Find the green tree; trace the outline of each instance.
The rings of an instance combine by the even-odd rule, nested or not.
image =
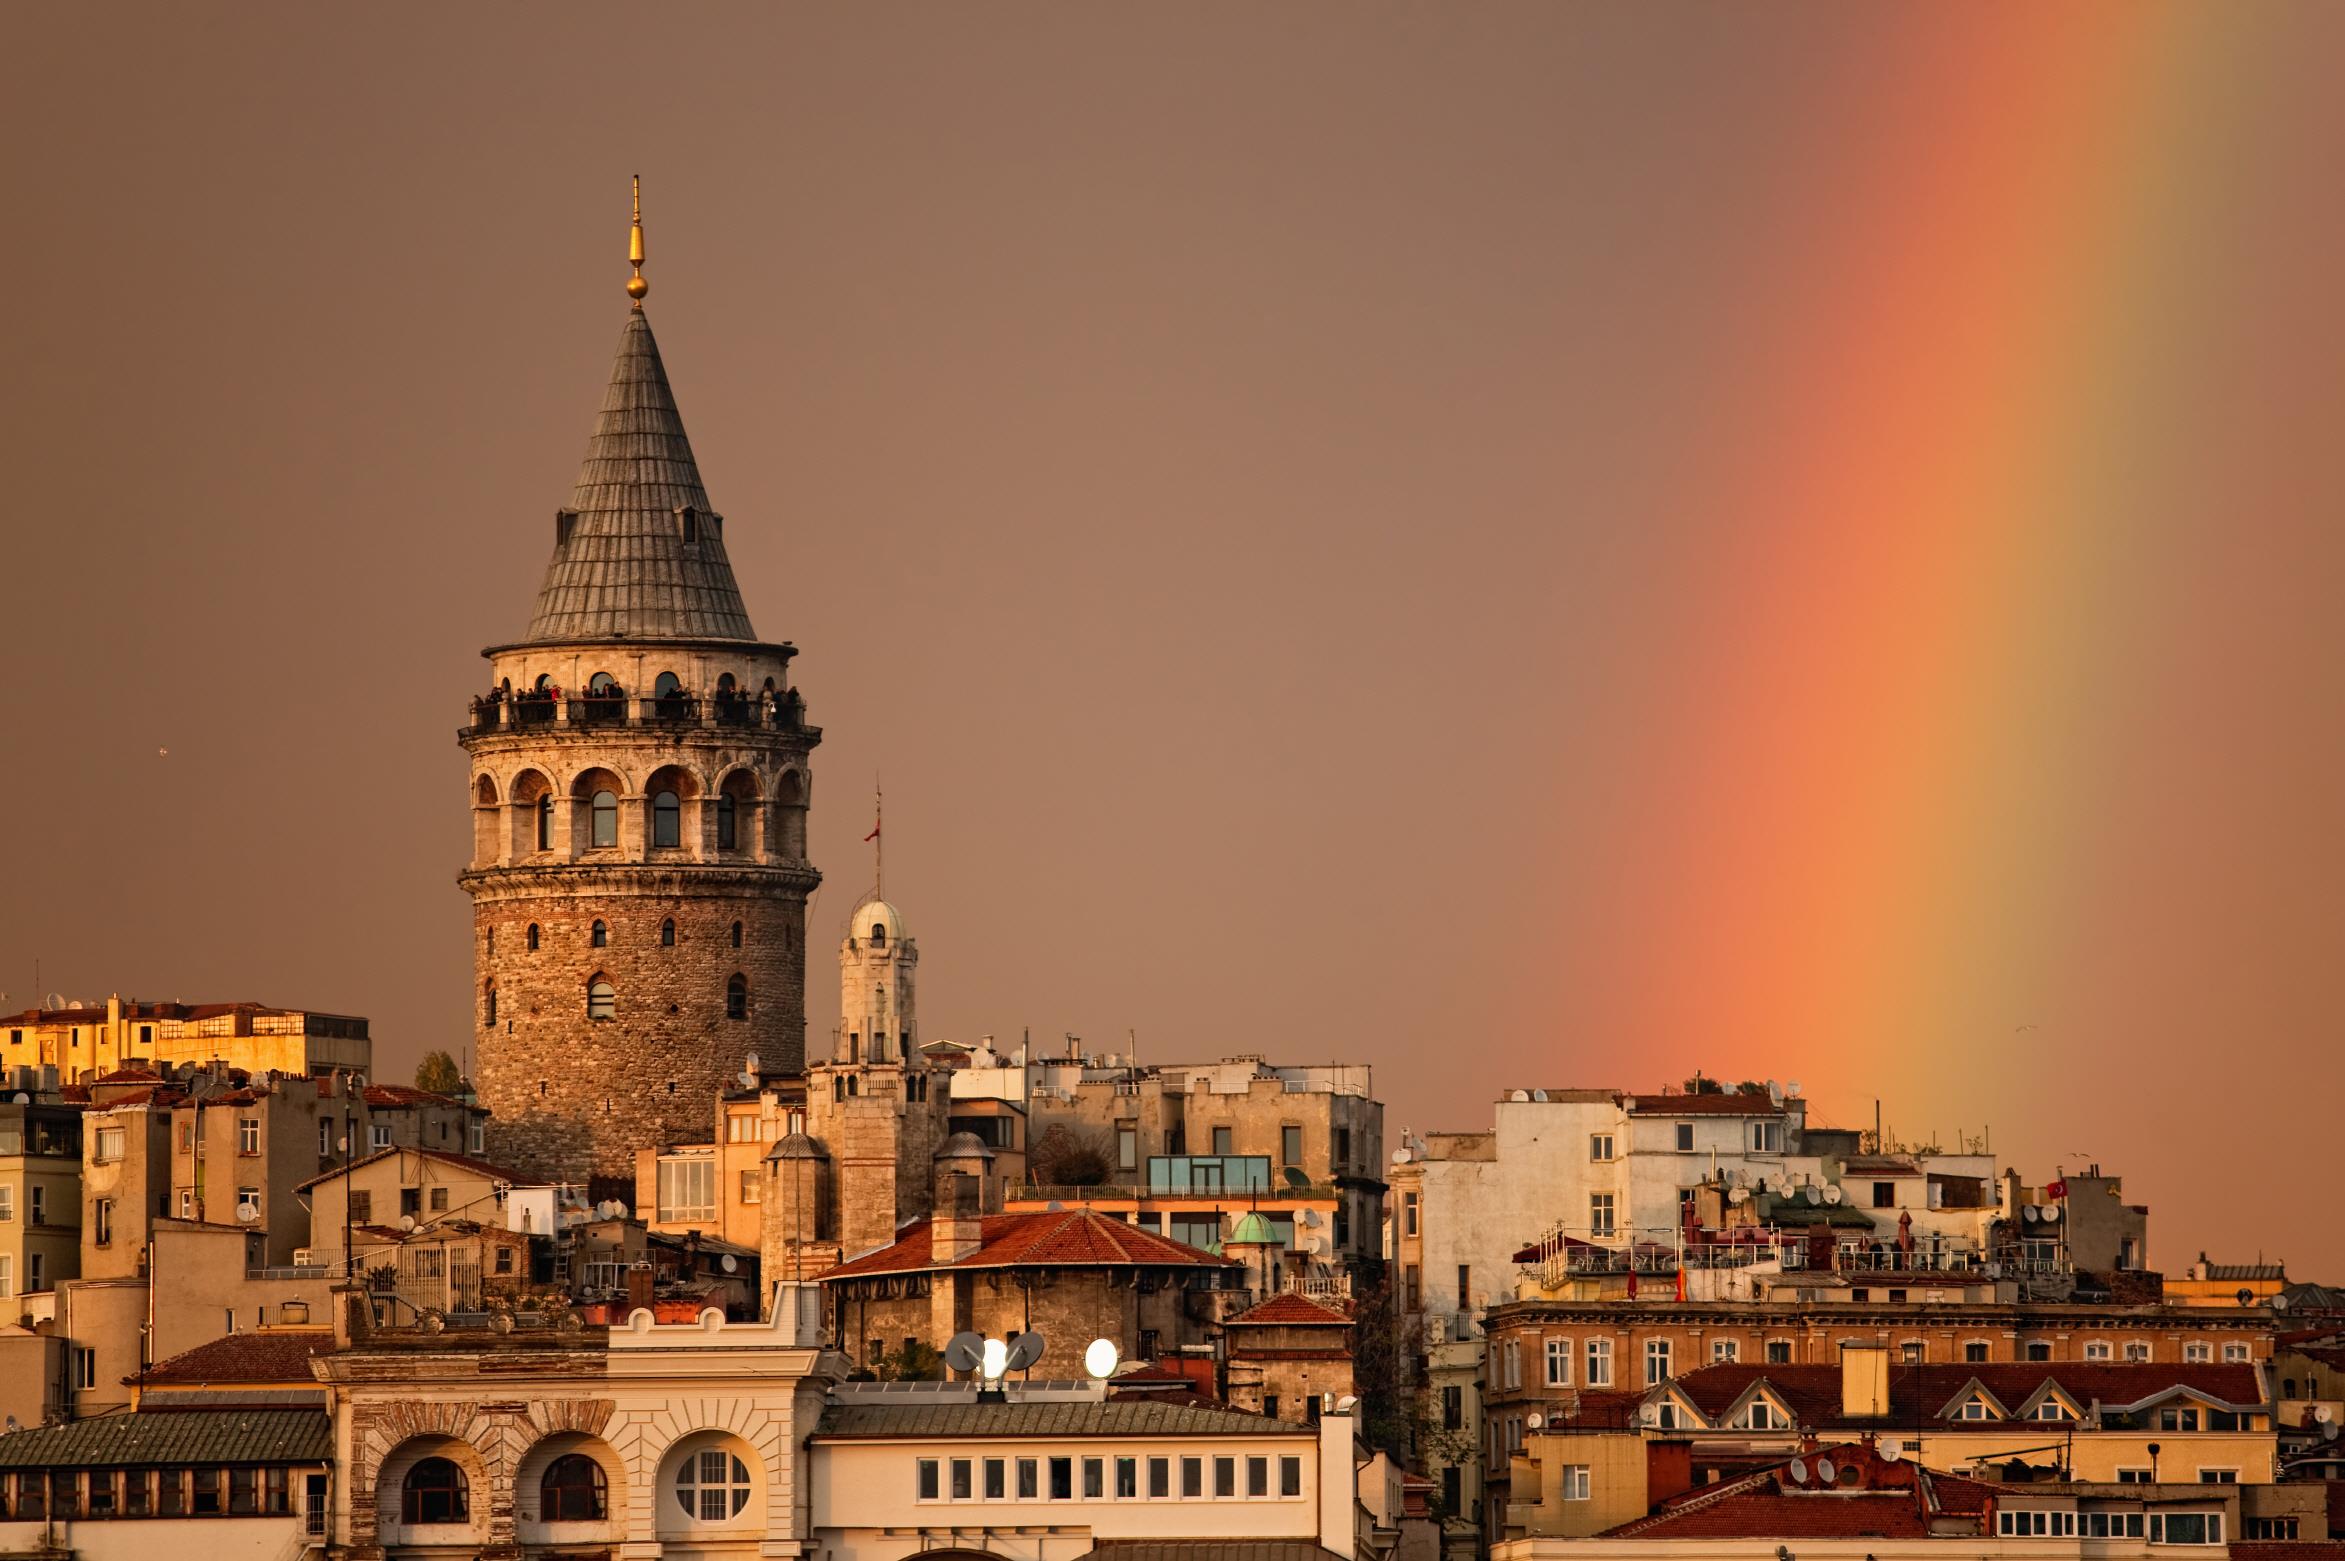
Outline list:
[[[434,1050],[427,1053],[418,1066],[415,1076],[415,1086],[420,1089],[443,1095],[455,1095],[462,1086],[463,1076],[453,1057],[446,1050]]]

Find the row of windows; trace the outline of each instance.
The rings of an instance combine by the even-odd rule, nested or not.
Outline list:
[[[2223,1545],[2224,1521],[2221,1512],[2081,1512],[2062,1510],[2003,1510],[1997,1512],[1996,1533],[2003,1537],[2048,1537],[2106,1539],[2146,1537],[2153,1545]]]
[[[1552,1337],[1544,1341],[1544,1384],[1551,1387],[1571,1386],[1575,1354],[1573,1339]],[[1643,1386],[1657,1386],[1670,1379],[1674,1365],[1672,1342],[1649,1338],[1643,1346]],[[1496,1387],[1522,1387],[1520,1341],[1508,1340],[1497,1346]],[[1590,1340],[1587,1387],[1611,1386],[1611,1345],[1609,1340]],[[1741,1340],[1711,1339],[1707,1356],[1709,1364],[1733,1363],[1741,1360]],[[1785,1338],[1764,1342],[1764,1358],[1767,1364],[1788,1364],[1794,1360],[1793,1342]],[[2183,1347],[2183,1360],[2195,1364],[2212,1363],[2215,1345],[2204,1341],[2189,1341]],[[2116,1347],[2107,1341],[2087,1341],[2082,1351],[2086,1362],[2111,1363]],[[1973,1339],[1962,1344],[1962,1359],[1968,1363],[1987,1363],[1991,1357],[1989,1342]],[[2220,1347],[2224,1363],[2248,1363],[2252,1357],[2250,1344],[2228,1341]],[[2153,1358],[2149,1342],[2128,1340],[2123,1347],[2126,1362],[2145,1362]],[[2029,1341],[2023,1350],[2029,1362],[2050,1361],[2053,1347],[2048,1341]],[[1905,1341],[1899,1346],[1902,1363],[1922,1362],[1925,1346],[1919,1341]],[[1461,1267],[1460,1287],[1467,1285],[1466,1270]]]
[[[546,1522],[600,1521],[608,1516],[607,1476],[596,1460],[581,1454],[566,1454],[550,1462],[538,1481],[538,1520]],[[444,1525],[470,1522],[469,1483],[461,1467],[446,1458],[430,1457],[416,1462],[403,1480],[400,1493],[401,1521],[413,1525]],[[679,1483],[679,1494],[688,1515],[694,1514],[700,1483],[695,1478],[695,1460],[687,1458]],[[747,1474],[737,1459],[730,1460],[740,1472],[739,1486],[746,1500]],[[723,1461],[730,1455],[717,1451],[699,1456]]]
[[[589,930],[590,947],[607,947],[610,943],[610,930],[606,921],[598,918],[591,923]],[[664,947],[675,947],[678,941],[678,929],[673,917],[662,920],[658,942]],[[525,948],[531,952],[539,951],[542,945],[542,931],[539,924],[532,922],[525,928]],[[730,946],[737,949],[743,946],[743,923],[736,921],[730,925]],[[494,956],[497,931],[493,926],[487,929],[485,936],[487,954]]]
[[[208,1517],[275,1516],[292,1514],[291,1470],[281,1467],[202,1467],[24,1471],[0,1475],[0,1519],[27,1520],[127,1517]],[[323,1534],[326,1514],[326,1475],[304,1475],[305,1512],[310,1534]]]
[[[616,1020],[616,987],[605,974],[598,972],[589,978],[585,989],[586,1017],[592,1021]],[[745,975],[736,973],[727,979],[725,991],[725,1013],[729,1020],[746,1020],[749,1012],[749,988]],[[485,986],[483,997],[483,1024],[493,1027],[499,1020],[499,997],[496,983],[492,981]]]
[[[1291,1498],[1303,1495],[1303,1459],[1298,1456],[1151,1456],[1119,1456],[916,1459],[916,1500],[923,1501],[1207,1499],[1209,1474],[1212,1499],[1237,1499],[1244,1498]],[[1277,1488],[1271,1488],[1275,1460]]]
[[[598,789],[587,799],[588,831],[585,843],[589,849],[613,849],[619,846],[619,795],[609,789]],[[674,791],[656,791],[650,796],[650,845],[655,848],[678,848],[682,847],[682,798]],[[716,849],[727,851],[741,850],[739,822],[741,804],[731,793],[721,793],[716,800]],[[556,798],[549,792],[538,797],[534,805],[534,850],[553,850]]]

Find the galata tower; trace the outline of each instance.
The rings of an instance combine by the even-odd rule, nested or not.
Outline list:
[[[469,759],[474,855],[459,880],[475,905],[476,1088],[491,1111],[489,1157],[535,1177],[590,1184],[591,1196],[632,1199],[636,1151],[707,1138],[713,1103],[754,1053],[766,1073],[798,1072],[804,1063],[805,901],[820,879],[805,857],[810,751],[820,739],[789,679],[794,647],[758,639],[725,554],[725,519],[708,500],[645,311],[640,203],[631,235],[630,307],[602,408],[570,501],[553,515],[553,550],[525,637],[484,651],[492,676],[459,740]]]

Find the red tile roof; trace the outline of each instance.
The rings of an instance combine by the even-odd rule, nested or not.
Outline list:
[[[149,1384],[228,1384],[293,1382],[314,1383],[309,1363],[314,1355],[330,1352],[334,1348],[331,1330],[269,1330],[229,1335],[164,1360],[149,1369],[144,1380]]]
[[[2232,1561],[2345,1561],[2345,1540],[2333,1539],[2325,1541],[2293,1541],[2233,1542],[2227,1549]]]
[[[364,1102],[371,1107],[387,1108],[439,1106],[461,1108],[466,1104],[452,1097],[408,1086],[369,1083],[364,1090]]]
[[[1229,1319],[1229,1325],[1307,1326],[1350,1327],[1352,1320],[1348,1307],[1292,1292],[1274,1296]]]
[[[2259,1407],[2267,1401],[2255,1366],[2246,1364],[2102,1363],[2015,1363],[1910,1365],[1890,1363],[1891,1421],[1906,1423],[1938,1417],[1974,1379],[2013,1414],[2048,1380],[2081,1408],[2135,1405],[2185,1387],[2223,1404]],[[1842,1412],[1840,1366],[1736,1363],[1704,1366],[1677,1378],[1677,1387],[1705,1416],[1715,1419],[1726,1413],[1752,1383],[1762,1381],[1803,1426],[1814,1428],[1848,1423]],[[1943,1421],[1954,1428],[1994,1428],[1998,1422]]]
[[[134,1065],[115,1070],[98,1076],[89,1082],[99,1085],[125,1083],[162,1083],[161,1075],[144,1066]]]
[[[908,1227],[895,1243],[842,1264],[818,1276],[822,1282],[878,1274],[920,1271],[942,1266],[961,1268],[1092,1266],[1236,1267],[1235,1262],[1090,1210],[1064,1211],[983,1216],[979,1248],[945,1266],[932,1260],[932,1221],[923,1219]]]
[[[1721,1485],[1701,1487],[1672,1499],[1654,1513],[1607,1531],[1605,1537],[1663,1540],[1736,1539],[1759,1541],[1847,1539],[1941,1539],[1975,1543],[1990,1509],[1994,1488],[1979,1482],[1881,1458],[1867,1445],[1850,1444],[1807,1452],[1798,1466],[1805,1472],[1795,1478],[1791,1461]],[[1837,1465],[1837,1480],[1829,1486],[1808,1483],[1820,1462],[1828,1459]],[[1948,1517],[1971,1519],[1968,1523],[1946,1524]]]
[[[394,1145],[371,1153],[354,1161],[346,1168],[338,1167],[297,1184],[296,1192],[339,1178],[347,1170],[352,1171],[397,1154],[412,1153],[465,1170],[494,1181],[502,1181],[516,1185],[532,1185],[532,1179],[522,1173],[465,1155],[434,1149],[420,1149]]]

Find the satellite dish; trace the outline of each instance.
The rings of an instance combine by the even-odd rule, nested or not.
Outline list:
[[[1017,1336],[1010,1342],[1004,1364],[1006,1371],[1016,1371],[1028,1369],[1042,1357],[1045,1349],[1045,1338],[1038,1332],[1028,1331]]]
[[[2035,1223],[2041,1218],[2038,1206],[2034,1205],[2022,1205],[2022,1220],[2027,1223]]]
[[[1103,1338],[1092,1340],[1084,1351],[1085,1372],[1093,1378],[1103,1380],[1112,1375],[1118,1363],[1118,1351],[1113,1341]]]
[[[1796,1080],[1788,1083],[1785,1088],[1788,1097],[1801,1097],[1801,1084]]]
[[[1283,1168],[1283,1176],[1289,1188],[1299,1190],[1307,1189],[1311,1185],[1308,1176],[1300,1167],[1290,1165]]]
[[[982,1363],[984,1337],[974,1332],[960,1332],[948,1341],[945,1352],[946,1363],[952,1369],[960,1371],[976,1371]]]
[[[1640,1424],[1646,1427],[1658,1427],[1661,1413],[1657,1404],[1648,1403],[1640,1406],[1639,1415]]]
[[[1543,1415],[1535,1411],[1526,1416],[1526,1424],[1529,1429],[1535,1431],[1542,1429],[1545,1422]]]
[[[1063,1201],[1052,1199],[1046,1205],[1046,1212],[1054,1213],[1066,1211]]]
[[[1358,1402],[1357,1396],[1347,1394],[1339,1397],[1334,1407],[1338,1413],[1348,1414],[1355,1408]]]
[[[2291,1303],[2289,1297],[2284,1294],[2279,1294],[2272,1297],[2269,1304],[2274,1311],[2286,1311]]]
[[[27,1092],[19,1091],[13,1095],[13,1103],[17,1105],[28,1105],[32,1103],[31,1097]]]
[[[1730,1188],[1728,1194],[1729,1203],[1740,1205],[1748,1201],[1750,1194],[1748,1188],[1738,1185]]]
[[[1770,1100],[1773,1105],[1780,1106],[1785,1098],[1783,1089],[1780,1083],[1775,1080],[1771,1079],[1766,1082],[1766,1091]]]
[[[997,1381],[1007,1372],[1008,1346],[1004,1340],[985,1338],[981,1347],[980,1372],[987,1381]]]
[[[1544,1088],[1534,1089],[1531,1093],[1532,1100],[1541,1103],[1546,1103],[1549,1099],[1549,1094]]]
[[[1394,1164],[1407,1164],[1412,1162],[1414,1158],[1413,1150],[1404,1146],[1393,1151],[1391,1158]]]
[[[1794,1458],[1789,1465],[1789,1471],[1795,1483],[1805,1484],[1808,1477],[1808,1466],[1804,1458]]]
[[[411,1232],[417,1228],[417,1222],[414,1216],[403,1214],[400,1219],[400,1229]]]
[[[1299,1218],[1302,1225],[1308,1228],[1315,1228],[1323,1223],[1323,1217],[1317,1210],[1306,1208],[1300,1212]]]
[[[248,1203],[240,1203],[235,1209],[235,1218],[240,1222],[251,1222],[258,1219],[258,1207]]]
[[[2046,1223],[2053,1223],[2059,1221],[2061,1217],[2061,1208],[2055,1203],[2047,1203],[2042,1205],[2040,1211],[2042,1220]]]
[[[1817,1187],[1812,1184],[1802,1187],[1801,1194],[1803,1202],[1809,1205],[1818,1205],[1821,1201],[1821,1195]]]
[[[721,1270],[725,1273],[730,1274],[737,1272],[739,1265],[738,1258],[732,1254],[724,1254],[720,1261]]]
[[[2325,1424],[2334,1422],[2336,1418],[2336,1411],[2327,1405],[2323,1404],[2314,1406],[2313,1413],[2315,1420]]]
[[[1814,1465],[1818,1483],[1829,1484],[1833,1482],[1837,1472],[1833,1461],[1829,1458],[1822,1458]]]
[[[1843,1201],[1844,1194],[1842,1188],[1836,1185],[1824,1188],[1824,1197],[1827,1204],[1838,1205]]]
[[[1889,1437],[1882,1440],[1878,1447],[1879,1456],[1885,1461],[1894,1463],[1902,1458],[1904,1450],[1902,1438]]]

